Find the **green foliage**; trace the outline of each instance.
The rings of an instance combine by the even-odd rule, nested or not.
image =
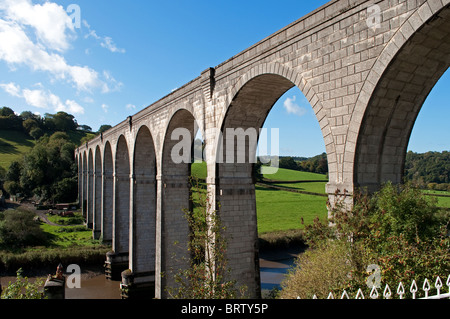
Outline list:
[[[41,278],[36,279],[34,282],[30,282],[28,278],[22,276],[22,269],[20,268],[17,272],[16,282],[9,282],[8,286],[2,291],[1,295],[1,299],[44,299],[44,294],[42,291],[44,280]]]
[[[313,259],[322,254],[330,254],[329,250],[343,249],[346,257],[344,263],[350,267],[348,272],[331,281],[326,290],[342,293],[343,289],[354,294],[361,287],[365,294],[371,291],[366,285],[369,274],[367,270],[368,265],[374,264],[379,266],[381,271],[381,286],[397,287],[399,282],[411,282],[414,278],[417,282],[438,277],[447,278],[450,268],[450,239],[447,234],[450,219],[450,215],[438,211],[435,202],[418,190],[408,184],[398,187],[388,183],[378,192],[370,196],[366,194],[355,194],[353,209],[345,209],[346,196],[339,199],[332,211],[330,222],[333,228],[318,221],[306,227],[305,236],[311,250],[305,258]],[[333,272],[339,269],[332,259],[327,262],[323,262],[317,271],[324,272]],[[301,265],[294,270],[289,280],[295,280],[298,286],[303,284]],[[319,281],[318,287],[327,286],[326,282]],[[288,282],[284,284],[290,287],[292,283]]]
[[[450,152],[446,151],[440,152],[415,153],[410,151],[406,154],[405,169],[405,178],[408,180],[413,181],[425,187],[432,183],[439,184],[445,183],[450,184]],[[450,190],[450,185],[447,185],[447,190]]]
[[[0,241],[4,247],[13,248],[22,247],[32,245],[40,245],[46,242],[46,236],[42,231],[38,223],[34,221],[35,214],[26,210],[8,210],[3,213],[3,216],[0,222]]]
[[[210,202],[208,193],[202,187],[196,178],[192,179],[193,187],[191,200],[194,205],[193,210],[185,210],[185,216],[191,231],[188,245],[188,249],[191,254],[189,262],[188,260],[189,267],[178,271],[174,277],[177,286],[168,288],[168,294],[174,298],[207,299],[225,299],[237,297],[237,290],[235,281],[228,280],[227,276],[230,270],[227,266],[227,261],[225,257],[226,245],[226,239],[222,236],[225,229],[221,224],[217,211],[213,211],[208,208]],[[244,290],[242,287],[240,290],[242,295]]]
[[[70,140],[69,136],[63,132],[57,132],[49,137],[47,136],[40,138],[31,151],[25,155],[22,162],[12,162],[6,176],[5,189],[11,194],[15,194],[20,191],[29,196],[36,195],[42,199],[54,202],[70,202],[76,200],[77,190],[77,178],[76,171],[77,167],[74,158],[74,152],[75,146]]]

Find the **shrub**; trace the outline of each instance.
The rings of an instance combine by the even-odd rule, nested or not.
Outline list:
[[[8,210],[4,212],[2,221],[0,221],[0,239],[4,246],[12,248],[22,247],[30,245],[41,245],[46,241],[46,237],[39,224],[34,221],[35,214],[29,211],[20,209],[18,210]]]
[[[283,299],[294,299],[298,297],[302,299],[310,299],[315,295],[319,298],[327,298],[329,292],[341,287],[345,285],[348,281],[347,274],[351,271],[351,267],[348,262],[349,254],[347,247],[334,242],[326,244],[320,244],[319,246],[300,255],[296,261],[296,265],[288,274],[286,278],[281,285],[282,289],[280,293],[279,297]]]
[[[305,237],[311,248],[299,261],[299,265],[283,285],[302,297],[309,298],[313,295],[326,298],[329,292],[345,290],[350,293],[355,293],[360,287],[365,294],[370,292],[367,282],[369,278],[368,266],[373,264],[379,266],[381,278],[381,288],[387,284],[395,289],[400,281],[404,283],[411,282],[414,278],[417,282],[438,277],[447,278],[450,268],[450,239],[446,233],[450,215],[439,212],[434,201],[409,185],[405,185],[398,187],[388,183],[378,192],[370,196],[356,193],[352,210],[344,209],[345,198],[341,198],[331,212],[332,228],[317,221],[305,228]],[[286,298],[294,296],[286,294]]]

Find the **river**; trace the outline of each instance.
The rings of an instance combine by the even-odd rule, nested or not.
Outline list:
[[[276,287],[279,288],[282,280],[289,268],[293,266],[295,258],[302,250],[294,248],[280,251],[260,252],[260,266],[261,288],[263,291],[269,291]],[[66,288],[65,293],[66,299],[120,299],[120,282],[107,280],[104,274],[98,270],[88,270],[82,274],[81,281],[81,288]],[[0,280],[2,287],[6,287],[10,281],[14,281],[16,277],[6,276],[2,276]],[[36,277],[29,277],[30,281],[34,281]]]

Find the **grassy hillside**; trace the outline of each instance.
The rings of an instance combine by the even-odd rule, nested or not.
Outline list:
[[[29,136],[23,132],[16,131],[10,130],[0,130],[0,167],[8,171],[9,166],[11,162],[19,159],[26,153],[31,150],[35,143],[35,141]]]
[[[31,150],[35,144],[35,140],[25,133],[20,131],[8,130],[0,130],[0,167],[6,171],[9,167],[11,162],[21,159],[23,156],[25,154]],[[72,142],[76,145],[80,145],[82,139],[87,136],[94,136],[94,134],[92,133],[81,131],[71,131],[67,133]]]

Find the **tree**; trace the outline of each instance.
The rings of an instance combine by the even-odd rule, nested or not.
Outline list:
[[[31,151],[25,155],[21,164],[17,163],[13,163],[6,175],[5,190],[10,191],[16,191],[19,189],[26,196],[37,195],[43,199],[55,202],[64,201],[72,202],[76,200],[77,193],[76,189],[77,179],[76,164],[74,160],[74,154],[75,146],[70,140],[69,136],[64,132],[56,132],[49,137],[46,135],[39,139]]]
[[[14,111],[10,108],[5,106],[1,108],[0,109],[0,116],[8,117],[12,115],[15,115]]]
[[[113,127],[110,125],[104,124],[106,125],[101,125],[98,131],[98,133],[102,133],[108,130],[109,129]]]
[[[41,245],[46,241],[46,237],[39,224],[34,221],[35,213],[25,210],[8,210],[3,213],[3,219],[0,223],[0,239],[3,245],[7,247],[23,247],[31,245]]]

